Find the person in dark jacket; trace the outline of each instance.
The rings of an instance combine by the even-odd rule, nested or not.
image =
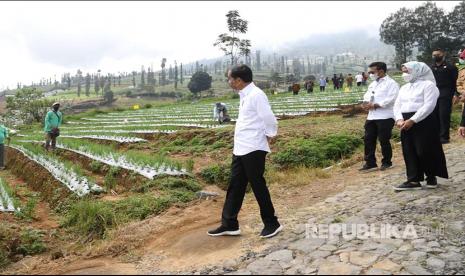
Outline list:
[[[450,143],[450,131],[452,108],[453,102],[458,99],[457,87],[458,71],[456,66],[445,61],[445,52],[441,49],[436,49],[432,55],[434,64],[431,66],[436,82],[436,84],[440,92],[440,96],[436,107],[438,116],[439,116],[440,128],[441,143],[446,144]]]
[[[334,85],[334,89],[335,91],[339,89],[339,79],[335,73],[332,79],[333,85]]]

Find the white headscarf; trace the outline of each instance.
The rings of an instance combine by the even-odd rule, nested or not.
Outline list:
[[[406,67],[411,75],[412,75],[412,78],[410,82],[413,83],[417,81],[418,80],[427,80],[432,82],[436,85],[436,81],[433,73],[431,69],[427,64],[426,64],[422,62],[412,61],[401,65]]]

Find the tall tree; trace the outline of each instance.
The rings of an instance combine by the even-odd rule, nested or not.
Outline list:
[[[246,34],[248,30],[248,21],[241,18],[237,10],[231,10],[226,14],[228,29],[229,33],[224,33],[219,35],[216,42],[213,45],[223,51],[225,55],[230,57],[231,65],[236,64],[237,60],[239,56],[244,54],[244,51],[240,48],[245,49],[247,45],[250,45],[250,41],[247,42],[237,37],[241,34]]]
[[[255,61],[256,65],[256,69],[257,71],[261,71],[261,51],[257,50],[256,53],[256,59]]]
[[[173,71],[171,64],[170,64],[168,72],[168,78],[169,80],[173,80],[174,76]]]
[[[76,79],[77,77],[77,94],[79,98],[81,95],[81,85],[82,75],[82,71],[78,69]]]
[[[450,26],[449,33],[450,39],[456,40],[455,41],[456,46],[458,43],[458,48],[464,47],[465,43],[465,1],[461,1],[448,16]],[[454,50],[458,50],[460,49],[456,49]]]
[[[89,98],[90,94],[91,78],[91,76],[87,72],[85,79],[86,86],[85,87],[85,92],[86,96],[88,96]]]
[[[174,85],[175,89],[177,89],[178,81],[178,70],[177,63],[175,60],[174,76],[174,83],[175,81]]]
[[[412,10],[405,8],[401,8],[400,10],[392,14],[387,18],[383,22],[380,28],[380,36],[382,41],[387,44],[394,46],[396,53],[396,63],[399,68],[401,64],[405,63],[412,53],[412,50],[415,44],[415,29],[413,21],[414,19],[414,13]],[[331,64],[333,58],[331,55]]]
[[[98,95],[100,88],[100,81],[98,76],[95,76],[94,81],[95,79],[94,84],[94,90],[96,94],[97,95]]]
[[[161,69],[162,67],[159,83],[164,86],[166,83],[166,74],[165,70],[166,64],[167,59],[165,58],[163,58],[161,62]]]
[[[446,33],[449,28],[449,23],[444,10],[441,8],[437,7],[436,3],[428,1],[415,9],[413,20],[414,37],[417,43],[418,48],[421,53],[417,58],[421,61],[429,63],[431,62],[431,55],[434,48],[438,47],[438,42],[441,43],[441,40],[447,40]]]
[[[145,75],[146,73],[143,65],[141,68],[141,88],[143,89],[145,86]]]
[[[180,82],[182,86],[183,83],[183,65],[181,62],[180,67]]]

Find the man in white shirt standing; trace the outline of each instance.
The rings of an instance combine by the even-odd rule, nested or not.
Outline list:
[[[245,196],[247,186],[249,182],[260,207],[261,217],[265,226],[260,236],[264,238],[270,238],[276,236],[283,228],[278,221],[264,176],[266,155],[270,152],[269,140],[277,135],[278,124],[267,98],[266,94],[253,84],[253,75],[251,69],[245,65],[239,65],[232,68],[228,73],[229,86],[240,93],[240,102],[239,115],[236,124],[234,143],[234,152],[231,173],[231,178],[222,214],[222,223],[220,227],[207,233],[211,236],[237,236],[241,233],[237,219]]]
[[[399,84],[386,74],[387,70],[387,65],[382,62],[374,62],[369,67],[371,77],[373,81],[370,85],[367,92],[364,97],[364,107],[369,113],[365,126],[365,159],[366,163],[360,171],[363,172],[370,172],[378,169],[376,157],[376,150],[377,140],[379,140],[381,145],[383,157],[381,169],[383,171],[392,167],[392,147],[390,141],[392,137],[392,131],[395,124],[393,107],[399,92]]]
[[[362,74],[360,73],[355,76],[355,77],[357,85],[357,87],[361,87],[362,86],[363,78]]]

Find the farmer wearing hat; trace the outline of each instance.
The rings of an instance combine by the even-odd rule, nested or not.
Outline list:
[[[47,114],[45,118],[45,128],[44,128],[46,135],[46,142],[45,146],[46,150],[50,150],[50,143],[53,150],[56,149],[56,140],[60,133],[59,127],[61,126],[63,120],[63,116],[61,112],[59,110],[60,106],[61,105],[57,102],[53,104],[52,109]]]

